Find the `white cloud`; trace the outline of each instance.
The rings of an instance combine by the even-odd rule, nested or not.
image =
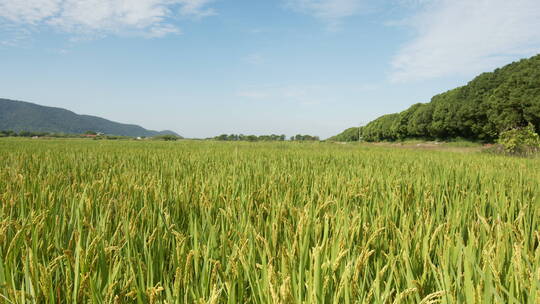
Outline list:
[[[170,20],[176,16],[193,17],[203,17],[215,13],[206,6],[212,0],[0,0],[0,21],[16,25],[20,28],[24,27],[36,29],[46,26],[65,32],[80,34],[138,33],[148,37],[159,37],[173,33],[181,32]]]
[[[367,0],[287,0],[285,1],[287,7],[296,11],[311,15],[328,23],[330,27],[338,26],[342,19],[348,17],[355,15],[366,9]]]
[[[456,75],[470,75],[495,68],[517,58],[530,56],[540,51],[540,0],[434,0],[425,2],[420,12],[405,23],[414,29],[417,36],[404,46],[393,59],[393,71],[391,75],[391,80],[401,82]]]
[[[205,17],[208,16],[215,15],[215,11],[213,9],[209,8],[205,8],[205,7],[208,3],[211,0],[178,0],[182,5],[181,10],[181,14],[187,16]]]
[[[163,37],[170,34],[180,34],[181,30],[175,26],[170,24],[160,24],[151,28],[143,35],[149,38],[158,38]]]

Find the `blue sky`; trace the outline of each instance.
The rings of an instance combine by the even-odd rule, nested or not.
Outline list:
[[[261,134],[310,134],[328,137],[348,127],[365,123],[383,114],[400,111],[417,102],[427,102],[433,95],[467,83],[475,75],[540,52],[540,1],[534,0],[171,0],[0,0],[0,97],[22,100],[70,109],[77,113],[96,115],[120,122],[135,123],[151,129],[171,129],[187,137],[208,137],[226,133]]]

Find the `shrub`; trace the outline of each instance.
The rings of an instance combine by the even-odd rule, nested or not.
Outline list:
[[[174,135],[170,134],[166,134],[164,135],[160,135],[153,137],[156,140],[171,141],[175,141],[181,139],[181,137]]]
[[[498,142],[503,147],[505,152],[510,154],[523,155],[529,155],[540,151],[540,136],[536,133],[533,125],[529,124],[527,127],[517,128],[512,129],[501,133],[499,137]]]

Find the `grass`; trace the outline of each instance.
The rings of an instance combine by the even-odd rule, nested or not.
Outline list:
[[[540,303],[540,160],[505,157],[483,153],[454,153],[447,151],[396,149],[387,147],[309,143],[286,143],[161,142],[1,139],[0,147],[0,303],[433,303]]]

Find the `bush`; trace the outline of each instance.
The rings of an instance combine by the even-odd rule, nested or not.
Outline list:
[[[175,141],[181,139],[181,137],[175,135],[169,134],[165,134],[167,135],[161,135],[153,137],[153,139],[158,140],[171,141]]]
[[[515,128],[501,133],[499,137],[498,142],[503,147],[505,152],[510,154],[521,155],[529,155],[540,151],[540,136],[536,133],[533,125],[529,124],[527,127],[519,128]]]

